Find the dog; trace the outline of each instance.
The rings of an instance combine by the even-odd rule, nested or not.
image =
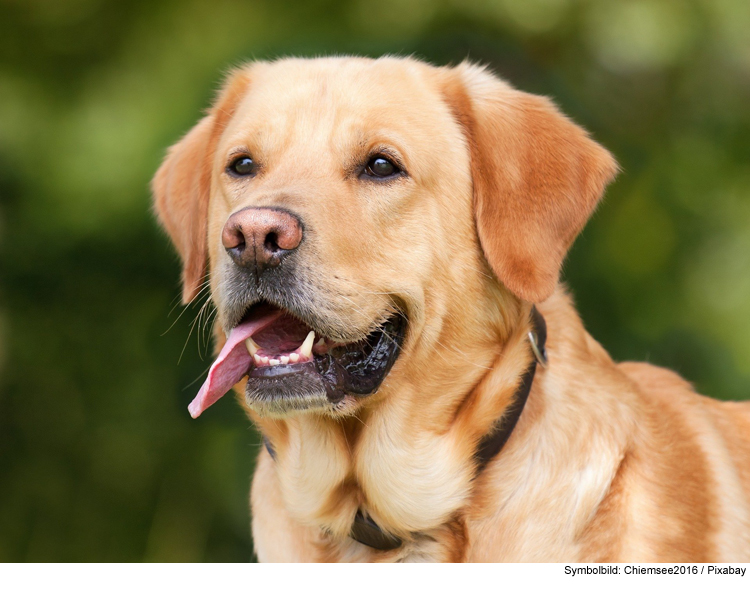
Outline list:
[[[616,363],[586,331],[558,275],[566,253],[619,169],[612,156],[546,98],[518,91],[485,68],[466,62],[440,68],[414,59],[336,57],[255,62],[232,72],[205,117],[170,150],[152,182],[156,212],[183,261],[183,300],[188,303],[200,292],[207,272],[216,315],[217,358],[189,411],[195,418],[232,388],[264,439],[250,492],[254,547],[260,561],[454,561],[677,562],[750,561],[750,402],[719,402],[699,395],[675,373],[643,363]]]

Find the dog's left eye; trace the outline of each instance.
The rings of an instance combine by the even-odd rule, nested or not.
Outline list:
[[[232,174],[236,176],[246,176],[254,174],[256,170],[256,163],[248,156],[240,156],[231,162],[227,169]]]
[[[397,165],[395,164],[389,159],[381,155],[377,155],[369,160],[364,170],[365,174],[371,177],[381,178],[385,178],[393,176],[401,172]]]

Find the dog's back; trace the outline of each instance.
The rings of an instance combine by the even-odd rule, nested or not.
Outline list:
[[[673,372],[644,363],[622,363],[618,366],[636,383],[643,395],[643,407],[647,413],[640,430],[653,434],[653,439],[642,442],[643,453],[649,458],[641,475],[645,482],[658,476],[658,494],[654,508],[663,514],[654,522],[665,527],[653,533],[669,544],[662,550],[665,561],[680,555],[694,556],[694,560],[750,561],[750,418],[750,402],[721,402],[695,393],[689,384]]]

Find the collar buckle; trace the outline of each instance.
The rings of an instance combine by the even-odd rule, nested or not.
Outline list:
[[[539,342],[537,335],[534,331],[529,331],[527,334],[530,345],[536,359],[539,365],[544,369],[546,369],[548,365],[548,360],[546,350],[542,344],[541,348]]]

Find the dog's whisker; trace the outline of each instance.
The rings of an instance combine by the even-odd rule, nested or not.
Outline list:
[[[198,316],[199,319],[202,319],[203,315],[210,309],[210,307],[213,303],[212,298],[209,296],[206,300],[202,305],[199,311]]]
[[[180,355],[178,361],[178,365],[179,365],[186,349],[188,343],[195,327],[196,326],[197,316],[191,323],[189,332],[187,336]]]
[[[185,307],[190,306],[201,294],[208,285],[210,280],[206,277],[202,283],[199,289],[190,301],[185,304]],[[167,314],[168,318],[181,304],[181,294],[178,293],[171,301],[170,304],[171,307],[169,313]]]
[[[176,324],[182,317],[189,308],[196,302],[200,295],[199,293],[186,305],[183,308],[183,309],[178,316],[172,323],[160,336],[165,336]]]
[[[203,360],[203,356],[201,348],[202,342],[201,334],[202,330],[201,327],[203,323],[203,319],[206,311],[211,303],[210,297],[202,306],[194,322],[197,321],[199,329],[197,335],[197,340],[199,357]]]
[[[204,325],[202,330],[203,344],[204,350],[208,353],[211,341],[211,336],[213,332],[214,323],[216,315],[216,308],[213,308],[213,310],[207,314],[204,320]]]
[[[202,330],[204,347],[207,349],[208,348],[218,312],[218,309],[214,306],[211,310],[205,317]]]

